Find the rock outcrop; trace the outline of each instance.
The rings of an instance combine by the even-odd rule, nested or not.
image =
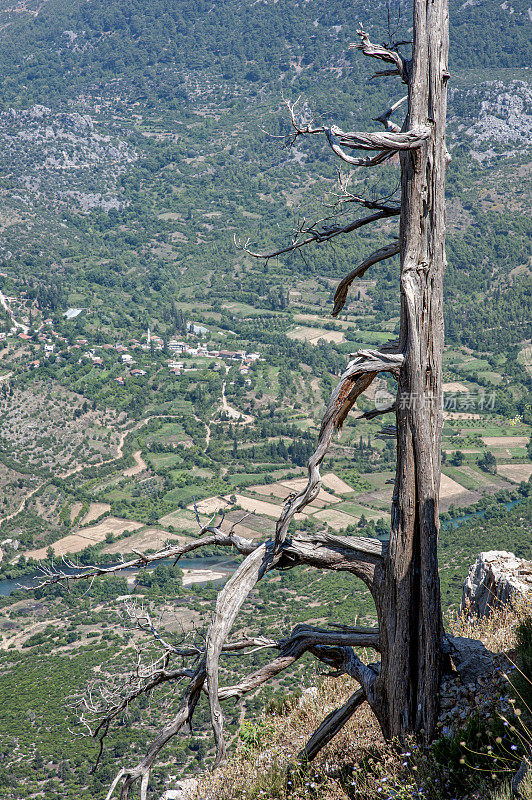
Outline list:
[[[480,553],[470,570],[463,587],[462,602],[461,610],[467,614],[483,617],[488,616],[492,610],[499,608],[508,603],[516,596],[532,596],[532,562],[517,557],[511,553],[503,551],[489,551]]]

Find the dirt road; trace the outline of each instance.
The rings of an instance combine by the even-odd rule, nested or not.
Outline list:
[[[250,415],[247,415],[239,411],[228,404],[225,393],[226,382],[224,381],[222,388],[222,401],[221,406],[222,412],[225,412],[230,419],[241,424],[250,424],[254,422],[254,417]]]

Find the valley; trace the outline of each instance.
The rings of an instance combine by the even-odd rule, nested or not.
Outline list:
[[[148,659],[158,653],[153,631],[139,629],[135,613],[149,613],[170,646],[203,639],[219,588],[243,559],[234,551],[209,545],[175,563],[166,560],[90,581],[40,587],[40,576],[51,570],[113,564],[193,541],[212,523],[256,542],[271,538],[286,501],[304,486],[330,394],[354,353],[395,340],[399,331],[399,258],[393,256],[354,281],[339,316],[331,317],[336,287],[345,275],[399,232],[392,216],[340,238],[261,260],[246,252],[283,250],[309,225],[323,230],[351,223],[362,213],[346,201],[351,193],[375,204],[395,202],[399,183],[396,158],[371,173],[358,168],[338,174],[325,140],[310,136],[289,147],[292,130],[285,100],[300,97],[302,119],[322,119],[358,131],[400,96],[401,87],[349,51],[360,18],[378,39],[410,39],[407,4],[399,3],[387,30],[383,7],[366,3],[269,2],[178,0],[92,2],[49,0],[0,7],[0,198],[0,704],[0,797],[4,800],[103,800],[117,768],[140,756],[176,706],[173,691],[167,684],[119,717],[95,772],[98,744],[80,734],[79,705],[87,689],[132,673],[139,651]],[[532,423],[532,258],[529,208],[531,165],[530,11],[526,3],[451,3],[451,50],[448,124],[447,237],[440,552],[440,576],[446,620],[458,612],[463,578],[480,550],[502,549],[531,559]],[[387,540],[396,461],[395,414],[370,416],[396,400],[397,381],[382,375],[361,395],[323,462],[321,490],[288,530]],[[374,603],[365,585],[350,575],[298,567],[269,574],[251,593],[240,618],[240,634],[282,638],[298,623],[376,625]],[[228,733],[237,737],[243,719],[255,720],[264,706],[283,709],[304,687],[320,681],[314,661],[307,655],[258,693],[225,705]],[[158,799],[179,776],[193,775],[213,763],[208,706],[203,698],[196,713],[196,738],[175,737],[149,787]],[[268,661],[260,648],[238,662],[224,657],[221,677],[227,684]]]

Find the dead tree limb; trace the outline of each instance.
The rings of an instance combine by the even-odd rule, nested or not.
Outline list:
[[[361,42],[348,45],[350,49],[357,49],[362,51],[366,55],[395,65],[395,69],[382,74],[400,76],[405,83],[409,83],[410,62],[402,57],[398,52],[389,49],[382,45],[376,45],[371,42],[368,35],[364,30],[362,25],[360,24],[357,34],[360,38]]]
[[[367,699],[363,689],[358,689],[340,708],[335,710],[328,714],[304,747],[299,754],[299,760],[306,762],[312,761],[318,754],[346,724],[360,706]]]
[[[244,244],[235,238],[235,247],[255,259],[268,259],[292,252],[313,243],[321,244],[329,241],[340,235],[350,233],[364,226],[386,218],[399,215],[399,209],[389,207],[380,210],[374,214],[351,222],[343,226],[331,225],[320,228],[308,227],[300,229],[297,234],[298,238],[289,245],[269,252],[258,252],[251,249],[248,240]],[[305,238],[299,238],[300,234]]]
[[[400,252],[400,247],[399,243],[393,242],[375,251],[369,256],[342,280],[337,287],[334,298],[334,304],[332,316],[336,318],[344,306],[346,301],[349,288],[354,280],[363,276],[368,268],[380,262],[396,255]]]

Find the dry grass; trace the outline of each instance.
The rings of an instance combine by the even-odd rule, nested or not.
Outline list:
[[[497,653],[510,653],[516,646],[516,630],[519,623],[532,613],[532,604],[530,598],[516,597],[512,605],[508,605],[500,609],[486,618],[481,619],[471,618],[457,614],[450,614],[448,618],[448,627],[454,635],[480,640],[488,650]]]
[[[103,542],[108,534],[119,535],[128,530],[132,531],[143,526],[139,522],[111,517],[108,517],[96,525],[81,529],[79,532],[68,535],[54,542],[51,546],[56,557],[79,552],[89,546]],[[25,556],[37,560],[46,559],[48,547],[43,547],[35,550],[26,551]]]
[[[367,748],[379,741],[384,748],[384,742],[375,718],[367,706],[363,706],[353,720],[343,729],[314,763],[312,773],[296,768],[297,754],[321,722],[325,714],[342,704],[354,691],[353,682],[345,678],[325,678],[314,693],[304,694],[289,713],[283,716],[265,714],[255,723],[245,724],[234,748],[234,753],[223,770],[203,777],[196,796],[205,800],[254,800],[260,798],[284,798],[289,795],[293,799],[316,797],[315,789],[319,780],[319,800],[347,800],[349,796],[334,779],[318,777],[318,773],[326,773],[331,765],[349,760],[354,764]]]
[[[504,464],[496,466],[498,474],[507,479],[517,483],[528,480],[532,474],[532,464]]]
[[[421,800],[512,800],[508,773],[492,778],[471,771],[469,787],[457,792],[455,781],[451,795],[445,771],[454,767],[444,760],[439,762],[433,751],[423,752],[413,741],[408,748],[396,748],[384,742],[378,725],[368,706],[364,704],[348,724],[318,756],[312,764],[304,767],[297,763],[297,755],[327,713],[341,705],[354,690],[353,682],[345,677],[323,679],[314,691],[293,702],[284,715],[264,713],[260,719],[243,723],[229,759],[223,768],[203,777],[194,796],[195,800],[324,800]],[[516,644],[516,628],[531,612],[530,601],[521,600],[484,620],[469,621],[456,615],[447,624],[454,634],[479,639],[492,651],[511,654]],[[528,779],[520,785],[522,799],[532,800],[532,779]]]

